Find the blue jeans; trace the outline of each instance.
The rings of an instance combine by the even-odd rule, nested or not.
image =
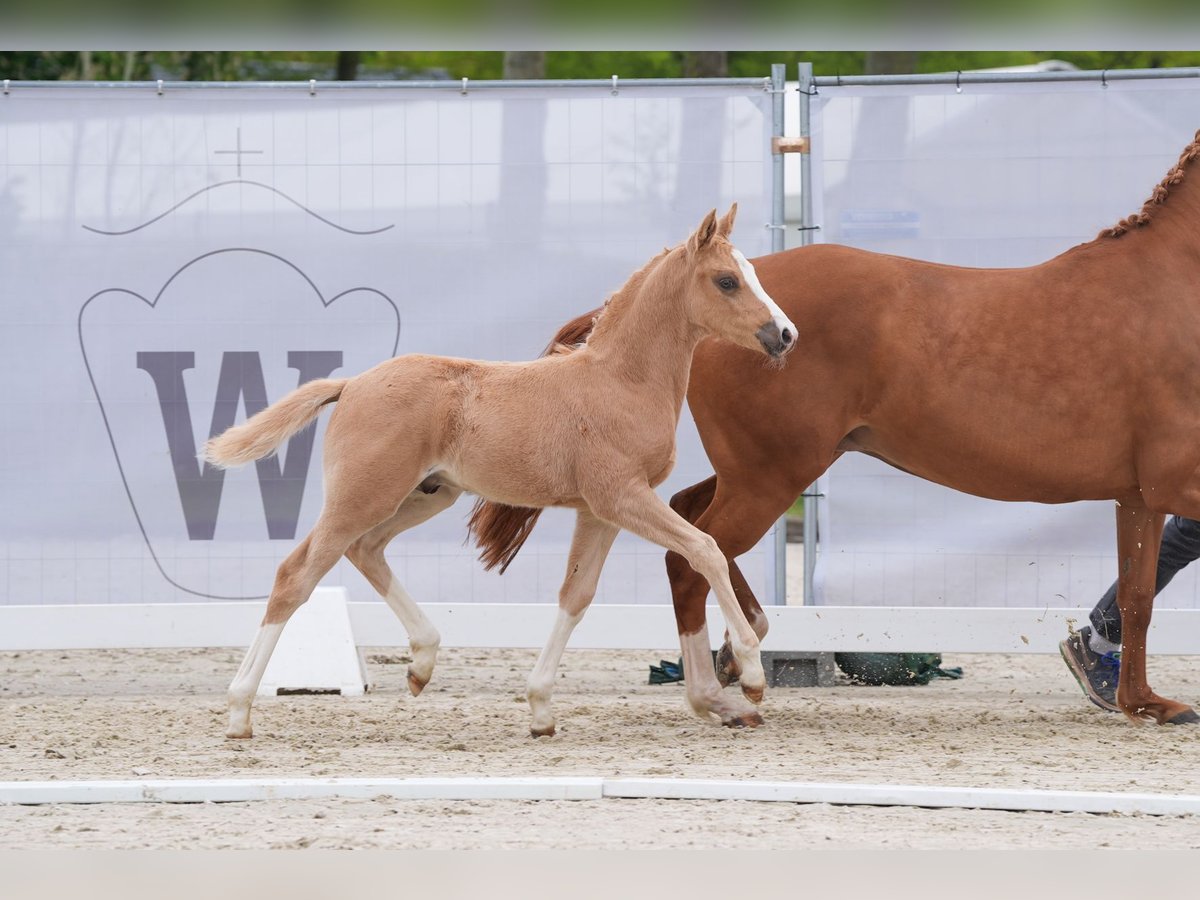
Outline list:
[[[1180,570],[1200,557],[1200,521],[1176,516],[1169,518],[1163,532],[1157,570],[1156,593],[1161,592]],[[1121,644],[1121,623],[1119,610],[1116,603],[1117,585],[1115,581],[1090,614],[1090,620],[1096,632],[1113,643]]]

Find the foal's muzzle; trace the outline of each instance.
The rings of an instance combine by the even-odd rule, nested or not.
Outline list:
[[[795,345],[796,337],[794,326],[786,325],[781,329],[777,321],[771,320],[763,326],[756,332],[756,336],[766,353],[773,358],[780,358],[792,349]]]

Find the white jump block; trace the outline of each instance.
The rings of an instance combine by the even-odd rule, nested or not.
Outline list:
[[[343,588],[317,588],[308,601],[295,612],[284,628],[258,689],[258,696],[272,696],[282,692],[340,693],[344,696],[362,696],[368,684],[363,659],[356,646],[349,615],[347,591]]]

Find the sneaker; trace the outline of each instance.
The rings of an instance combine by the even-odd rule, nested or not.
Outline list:
[[[1091,650],[1087,642],[1092,630],[1086,626],[1059,644],[1061,655],[1087,697],[1095,705],[1108,711],[1121,712],[1116,703],[1116,695],[1119,673],[1120,653],[1097,654]]]

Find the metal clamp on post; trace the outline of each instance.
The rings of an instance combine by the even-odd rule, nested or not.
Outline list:
[[[309,90],[310,96],[315,96],[316,92],[316,79],[309,79]]]
[[[10,92],[10,80],[6,78],[3,81],[3,94],[7,96]]]
[[[614,97],[618,95],[618,76],[615,74],[611,76],[611,93]]]
[[[464,76],[461,80],[461,89],[460,93],[464,96],[468,94],[468,77]]]
[[[164,84],[163,79],[157,79],[157,93],[160,97],[164,92]]]
[[[811,145],[810,137],[799,137],[777,136],[772,138],[771,145],[771,152],[776,155],[790,153],[809,153]]]

